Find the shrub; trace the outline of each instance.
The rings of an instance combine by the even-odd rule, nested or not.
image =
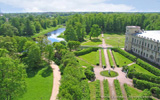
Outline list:
[[[135,78],[133,78],[133,82],[134,86],[135,87],[142,90],[147,89],[151,89],[153,87],[160,87],[160,84],[158,84],[146,81],[137,79]]]
[[[160,70],[159,69],[154,67],[146,62],[142,61],[144,60],[138,59],[137,59],[136,63],[142,67],[155,75],[160,76]]]
[[[94,72],[90,71],[92,70],[86,69],[85,70],[85,74],[87,78],[87,79],[92,80],[96,77],[95,76]]]
[[[160,99],[160,88],[156,87],[152,87],[150,90],[153,95],[159,99]]]
[[[123,96],[121,90],[119,81],[116,79],[115,78],[114,83],[117,96],[118,97],[120,97],[116,99],[118,100],[124,100],[124,98],[119,98]]]
[[[87,54],[93,51],[97,51],[99,49],[96,47],[89,47],[91,48],[84,49],[80,51],[76,51],[73,53],[77,56],[80,56],[86,54]]]
[[[114,51],[112,51],[112,53],[114,57],[117,67],[119,67],[119,61]]]
[[[109,51],[109,49],[107,49],[108,56],[110,65],[113,69],[114,65],[111,55]]]
[[[97,66],[99,66],[99,60],[100,62],[99,57],[99,50],[97,50],[96,63]]]
[[[137,72],[129,72],[128,75],[129,78],[135,78],[148,81],[155,83],[160,84],[160,77],[146,74],[141,73]]]
[[[106,80],[103,80],[104,93],[105,98],[103,99],[106,100],[110,100],[109,85],[107,78]]]
[[[132,61],[135,61],[136,59],[136,57],[129,53],[119,48],[112,48],[112,50],[113,50],[120,53],[121,54]]]
[[[130,98],[131,94],[127,84],[124,84],[124,86],[127,96],[128,100],[132,100],[132,98]]]
[[[96,80],[96,100],[101,100],[100,85],[100,81],[98,80]]]

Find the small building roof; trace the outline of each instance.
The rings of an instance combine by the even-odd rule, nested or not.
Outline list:
[[[158,39],[160,42],[160,30],[154,30],[156,31],[149,30],[148,31],[144,31],[140,33],[137,33],[134,35],[142,37],[145,38],[143,37],[148,38],[154,40],[155,38],[156,42]]]

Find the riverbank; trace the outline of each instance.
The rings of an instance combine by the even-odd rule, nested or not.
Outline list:
[[[65,27],[62,25],[58,25],[55,27],[48,28],[44,30],[43,29],[40,33],[36,33],[36,34],[32,36],[32,38],[36,38],[40,36],[48,33],[58,29],[61,28]]]

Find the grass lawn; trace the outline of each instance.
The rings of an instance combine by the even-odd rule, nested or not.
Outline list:
[[[96,89],[95,84],[96,86],[96,81],[92,82],[89,83],[90,95],[90,100],[96,100]]]
[[[92,65],[84,61],[77,57],[78,60],[80,65],[83,66],[87,66],[85,67],[90,66]]]
[[[102,42],[100,39],[93,39],[91,40],[87,40],[87,41],[82,43],[81,45],[84,46],[82,45],[93,46],[97,46],[103,43]]]
[[[133,62],[119,53],[117,52],[115,52],[117,59],[118,57],[119,63],[119,67],[122,67],[123,65],[127,65]]]
[[[28,77],[26,80],[27,87],[27,91],[26,92],[22,97],[18,98],[18,100],[49,100],[52,92],[53,80],[53,75],[51,67],[46,64],[45,67],[34,70],[27,71]]]
[[[57,30],[59,28],[64,27],[62,25],[58,25],[55,27],[53,27],[42,30],[40,33],[34,33],[36,34],[31,37],[34,38],[35,38],[48,33],[52,31]]]
[[[136,89],[130,86],[128,86],[128,88],[131,94],[131,96],[139,96],[141,93],[141,91],[139,91]]]
[[[124,47],[125,41],[125,35],[121,35],[110,33],[112,34],[108,34],[106,33],[105,32],[104,37],[106,44],[111,45],[115,47],[118,47],[118,43],[120,47]]]
[[[102,61],[102,66],[106,66],[107,68],[105,60],[104,51],[105,50],[101,49]]]
[[[114,71],[110,71],[110,75],[108,69],[107,71],[105,70],[106,71],[102,71],[99,73],[103,76],[110,77],[114,77],[118,76],[118,73]]]
[[[150,75],[154,75],[155,77],[155,75],[145,69],[140,66],[136,64],[134,64],[128,67],[131,69],[133,69],[137,70],[135,71],[138,72]],[[136,68],[134,68],[134,67],[135,67]]]
[[[96,60],[97,55],[97,51],[93,51],[93,52],[80,56],[79,57],[91,64],[96,65],[97,59]]]

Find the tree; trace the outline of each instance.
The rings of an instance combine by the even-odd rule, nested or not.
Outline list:
[[[40,23],[39,22],[38,20],[35,24],[35,28],[37,33],[39,33],[40,32],[42,28]]]
[[[84,25],[83,25],[79,22],[78,21],[75,25],[75,30],[78,40],[78,41],[82,42],[84,39],[84,37],[86,33]]]
[[[48,59],[48,63],[51,63],[49,62],[53,59],[54,53],[54,49],[52,45],[47,45],[45,49],[46,58]]]
[[[8,23],[3,24],[0,28],[0,34],[4,35],[5,36],[11,36],[18,35],[18,29],[10,24]]]
[[[91,41],[91,37],[98,37],[101,33],[101,28],[100,30],[99,25],[95,24],[93,25],[92,26],[90,34],[90,39]]]
[[[152,100],[151,96],[152,96],[151,92],[149,90],[145,89],[141,94],[142,99],[145,100]]]
[[[54,18],[53,21],[53,25],[51,26],[56,27],[58,23],[58,22],[56,18]]]
[[[0,95],[1,93],[0,98],[2,100],[12,100],[12,99],[17,97],[21,95],[25,92],[26,88],[25,80],[26,74],[25,68],[24,64],[20,63],[21,62],[17,59],[14,59],[14,60],[9,57],[0,57],[0,74],[1,72],[0,79]]]
[[[69,47],[70,51],[74,48],[75,50],[80,46],[80,42],[78,41],[69,41],[67,45]]]
[[[64,31],[65,40],[67,41],[71,40],[69,41],[76,41],[77,39],[76,34],[74,29],[70,24],[66,29],[65,33]]]
[[[28,18],[27,21],[26,21],[24,30],[25,34],[30,36],[31,35],[32,35],[36,32],[35,27],[33,23],[34,22],[31,22]]]

